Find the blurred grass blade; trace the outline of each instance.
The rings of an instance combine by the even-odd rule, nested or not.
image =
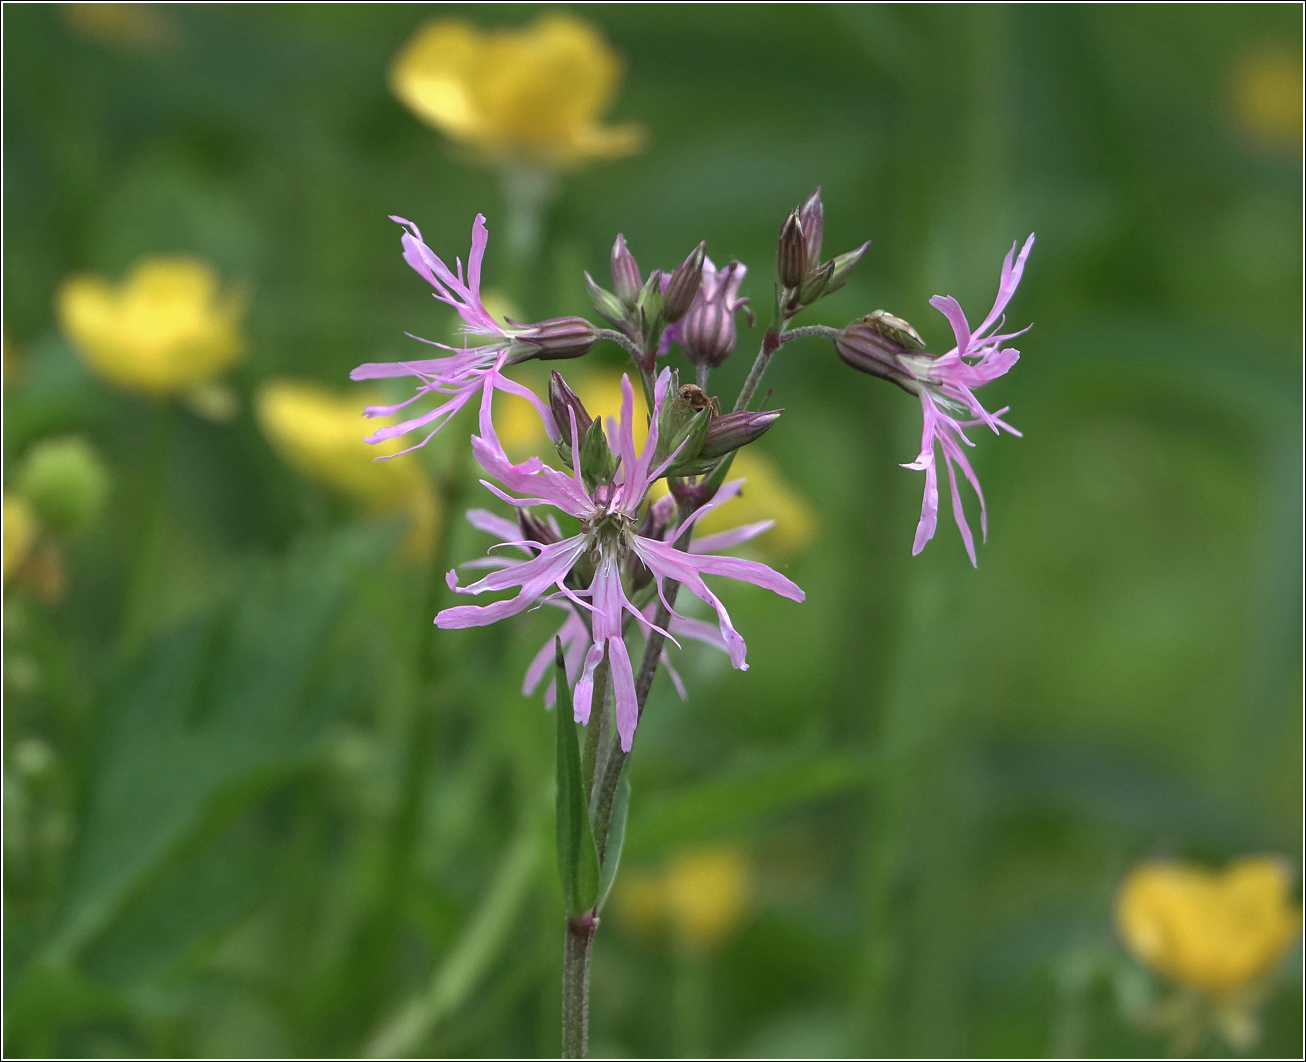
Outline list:
[[[627,839],[627,845],[642,856],[713,837],[739,827],[767,813],[811,799],[828,796],[857,787],[869,779],[880,761],[864,755],[820,754],[759,766],[690,788],[641,811]]]
[[[104,730],[97,742],[88,802],[64,900],[47,955],[56,959],[74,955],[114,918],[126,900],[167,863],[216,809],[224,793],[242,795],[245,803],[288,768],[304,762],[313,741],[344,704],[337,680],[341,668],[354,664],[333,637],[348,611],[344,606],[351,581],[374,563],[389,541],[373,533],[355,533],[315,542],[254,574],[233,597],[153,641],[116,682],[103,705]],[[238,809],[239,799],[226,807],[228,815]]]
[[[614,800],[604,860],[601,868],[600,883],[596,909],[601,912],[614,883],[619,866],[624,840],[631,793],[629,778],[623,773]]]
[[[376,1033],[366,1049],[367,1057],[401,1057],[413,1054],[442,1021],[464,1003],[503,945],[527,895],[542,855],[536,815],[531,811],[521,825],[502,861],[486,896],[442,965],[437,969],[428,987],[406,1005]]]
[[[572,697],[565,670],[565,661],[559,637],[556,643],[556,794],[556,837],[558,869],[568,914],[572,916],[582,915],[593,907],[599,894],[600,878],[597,853],[590,823],[573,713]]]

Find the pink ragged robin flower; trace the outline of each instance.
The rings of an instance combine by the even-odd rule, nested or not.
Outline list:
[[[628,378],[622,377],[622,414],[614,432],[617,467],[610,480],[588,488],[581,473],[579,438],[574,421],[571,425],[573,468],[570,474],[549,468],[537,457],[515,465],[504,454],[491,421],[488,391],[481,404],[480,435],[472,437],[473,452],[481,466],[514,495],[483,480],[492,493],[517,508],[549,505],[580,521],[580,533],[545,545],[525,538],[514,543],[536,552],[532,559],[494,571],[467,587],[459,587],[454,570],[447,575],[451,589],[471,595],[517,588],[517,595],[485,606],[467,605],[444,609],[436,618],[437,626],[448,629],[487,625],[541,603],[564,599],[591,614],[592,642],[585,654],[574,701],[577,722],[589,722],[594,671],[607,652],[615,694],[617,727],[623,749],[629,752],[639,714],[632,666],[622,632],[627,614],[647,634],[653,624],[630,599],[621,579],[629,557],[634,556],[648,569],[665,604],[665,580],[673,580],[716,610],[720,635],[735,668],[746,669],[746,647],[722,603],[703,581],[705,575],[722,575],[756,584],[796,601],[803,601],[804,593],[795,583],[758,562],[717,555],[685,553],[664,540],[639,534],[640,512],[650,485],[675,458],[674,452],[655,468],[658,416],[671,388],[670,370],[664,370],[657,382],[653,415],[643,452],[635,453],[633,392]],[[593,562],[594,573],[587,590],[567,586],[567,577],[584,556]],[[688,517],[679,532],[721,503],[719,498]]]
[[[954,466],[958,466],[980,499],[982,535],[987,536],[986,506],[980,483],[961,446],[974,446],[963,429],[980,426],[1019,436],[1020,432],[1001,419],[1007,407],[990,414],[981,404],[973,391],[1006,374],[1019,358],[1019,351],[1003,345],[1026,330],[998,334],[1003,312],[1016,290],[1035,237],[1030,235],[1017,257],[1014,243],[1003,262],[999,290],[993,307],[979,327],[973,330],[955,297],[934,295],[930,304],[946,316],[953,329],[956,345],[942,356],[925,353],[920,338],[906,322],[879,311],[847,327],[833,340],[842,359],[855,368],[890,380],[919,397],[923,412],[922,446],[917,459],[902,466],[927,473],[922,509],[913,545],[913,555],[919,554],[936,531],[939,499],[936,445],[943,455],[949,480],[953,514],[973,566],[977,561],[973,537],[964,512]]]
[[[561,640],[569,684],[574,688],[580,676],[585,656],[592,644],[589,631],[578,612],[566,598],[558,597],[550,602],[567,613],[563,624],[545,642],[528,667],[521,690],[525,696],[533,694],[545,678],[544,701],[546,707],[553,708],[556,698],[555,682],[552,673],[555,657],[555,637]],[[464,564],[464,568],[501,569],[521,564],[533,557],[536,549],[560,540],[563,536],[552,516],[543,521],[528,518],[516,523],[483,509],[471,509],[466,514],[467,522],[498,539],[496,546],[516,550],[518,555],[492,554]],[[764,520],[692,540],[688,552],[696,554],[711,553],[742,544],[768,531],[774,524],[774,520]],[[695,640],[724,652],[729,652],[717,626],[699,619],[674,615],[668,628],[672,635]],[[682,700],[687,699],[687,690],[665,647],[660,660]],[[743,485],[743,480],[735,480],[722,485],[719,501],[736,496]],[[656,602],[650,602],[641,610],[649,627],[656,611]],[[663,540],[677,528],[661,526]],[[671,502],[667,495],[661,501]]]
[[[391,406],[369,406],[363,411],[367,417],[387,417],[427,395],[446,396],[446,400],[423,413],[373,433],[365,440],[372,444],[429,426],[429,433],[410,450],[422,446],[477,393],[501,389],[527,399],[537,408],[552,439],[557,437],[550,410],[527,388],[502,375],[503,367],[533,358],[546,360],[582,356],[597,340],[595,327],[580,317],[563,317],[530,325],[498,322],[483,304],[480,291],[482,263],[489,237],[483,214],[476,215],[465,277],[461,260],[456,258],[453,272],[424,242],[416,225],[400,217],[391,218],[406,228],[401,240],[404,260],[432,286],[436,299],[454,308],[463,322],[463,335],[489,340],[480,346],[457,348],[424,338],[420,341],[449,352],[448,356],[399,362],[363,364],[351,371],[351,379],[358,380],[412,376],[420,380],[413,398]]]

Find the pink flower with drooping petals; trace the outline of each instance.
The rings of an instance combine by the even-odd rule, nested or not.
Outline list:
[[[538,409],[551,438],[557,436],[550,410],[529,389],[501,375],[513,340],[536,331],[535,326],[506,326],[496,321],[482,303],[480,288],[482,263],[489,237],[483,214],[476,214],[465,278],[461,259],[456,259],[454,272],[424,243],[417,225],[393,215],[392,219],[406,228],[401,240],[404,260],[434,288],[434,298],[454,308],[463,321],[463,335],[489,338],[490,342],[466,349],[416,337],[420,341],[450,352],[449,356],[400,362],[363,364],[351,371],[351,380],[361,380],[413,376],[420,380],[413,397],[395,405],[365,407],[366,417],[388,417],[428,394],[446,396],[448,400],[417,416],[380,429],[365,438],[372,444],[431,425],[429,433],[409,450],[425,445],[478,391],[504,390],[527,399]]]
[[[957,345],[941,357],[900,353],[896,359],[915,382],[924,415],[921,452],[915,461],[902,466],[927,473],[921,516],[915,536],[912,555],[919,554],[936,531],[938,508],[938,479],[935,451],[936,443],[944,456],[950,486],[953,514],[972,564],[977,566],[975,547],[959,493],[954,465],[959,466],[980,500],[982,536],[987,537],[987,515],[983,494],[977,477],[961,446],[974,446],[962,429],[983,425],[999,435],[1002,430],[1020,437],[1021,433],[1001,419],[1008,406],[992,415],[981,405],[973,390],[1006,374],[1019,358],[1019,351],[1002,345],[1029,329],[1001,335],[994,330],[1001,326],[1002,314],[1016,290],[1035,237],[1031,233],[1017,257],[1014,243],[1003,263],[999,291],[992,309],[978,328],[972,331],[958,301],[950,296],[934,296],[929,302],[947,317],[953,329]],[[956,416],[968,414],[975,419],[958,420]]]
[[[649,569],[665,605],[665,580],[674,580],[716,610],[720,635],[735,668],[746,669],[746,647],[722,603],[705,584],[704,575],[722,575],[756,584],[799,602],[806,596],[795,583],[758,562],[712,554],[686,554],[667,542],[638,534],[639,512],[650,485],[675,458],[674,452],[655,468],[658,416],[671,388],[671,372],[665,369],[657,381],[653,415],[643,452],[635,453],[633,392],[628,377],[622,377],[623,404],[614,447],[619,459],[613,480],[587,488],[581,473],[579,439],[575,423],[571,424],[573,467],[571,475],[548,467],[537,457],[515,465],[505,455],[491,422],[488,390],[481,404],[480,435],[472,438],[473,453],[482,467],[516,496],[483,480],[483,484],[500,499],[519,508],[548,504],[580,521],[580,534],[549,543],[514,542],[536,553],[531,559],[495,570],[469,586],[459,587],[455,570],[447,574],[451,590],[471,595],[518,588],[516,596],[482,606],[454,606],[437,614],[436,624],[444,630],[485,625],[521,612],[535,604],[564,599],[590,613],[592,642],[585,654],[575,696],[576,720],[589,722],[594,671],[607,653],[615,694],[617,727],[623,749],[629,752],[639,716],[633,669],[622,632],[627,614],[647,633],[652,622],[631,602],[621,582],[624,563],[632,553]],[[587,553],[596,567],[588,590],[575,590],[565,583],[574,566]],[[688,517],[680,532],[721,503],[719,498]]]

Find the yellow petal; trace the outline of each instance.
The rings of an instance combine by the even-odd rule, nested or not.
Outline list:
[[[642,133],[633,126],[602,128],[597,120],[613,98],[623,64],[592,25],[568,14],[545,14],[525,28],[484,31],[460,19],[436,19],[419,28],[397,55],[390,70],[391,91],[417,116],[449,136],[500,161],[526,161],[553,166],[571,165],[593,158],[612,158],[632,153],[642,145]]]
[[[738,451],[732,464],[728,480],[745,479],[742,494],[709,513],[698,522],[696,534],[700,536],[727,530],[740,525],[770,519],[775,520],[775,526],[755,541],[763,552],[776,557],[796,554],[810,545],[817,531],[816,516],[809,502],[784,477],[768,458],[752,446]]]
[[[255,415],[266,438],[281,458],[306,479],[355,499],[379,514],[404,513],[409,517],[409,534],[401,549],[412,558],[428,555],[438,537],[441,511],[429,478],[414,455],[406,454],[387,460],[375,460],[381,456],[395,454],[405,446],[401,440],[389,440],[372,446],[363,441],[365,435],[390,422],[384,419],[366,420],[361,414],[364,405],[380,403],[378,396],[354,392],[343,396],[313,381],[270,380],[259,389],[255,399]]]
[[[238,360],[245,349],[240,327],[245,301],[239,294],[221,294],[217,274],[203,261],[186,257],[158,257],[142,260],[116,289],[100,277],[82,274],[68,278],[57,295],[57,312],[64,332],[88,366],[103,379],[126,390],[159,396],[172,394],[212,381]]]
[[[3,501],[3,527],[0,536],[3,541],[3,561],[2,576],[4,584],[8,584],[16,571],[21,568],[29,556],[37,538],[37,521],[28,503],[16,495],[5,495]]]
[[[682,938],[692,945],[704,949],[716,948],[737,927],[747,913],[752,891],[752,868],[745,855],[736,848],[724,846],[681,856],[668,867],[665,877],[668,910],[672,921]]]
[[[1263,146],[1296,152],[1301,146],[1303,109],[1302,93],[1303,85],[1301,53],[1276,46],[1266,46],[1245,54],[1235,68],[1232,81],[1232,100],[1234,117],[1242,133],[1249,139]]]
[[[1268,972],[1279,960],[1300,931],[1301,915],[1289,899],[1290,874],[1282,861],[1271,857],[1252,857],[1236,861],[1220,874],[1187,864],[1160,862],[1142,864],[1123,883],[1117,902],[1117,922],[1124,942],[1142,962],[1182,983],[1211,995],[1223,995],[1238,990]]]

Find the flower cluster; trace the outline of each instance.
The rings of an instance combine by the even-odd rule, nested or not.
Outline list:
[[[898,385],[918,398],[923,412],[922,450],[906,467],[926,472],[925,497],[912,551],[918,554],[937,529],[939,452],[950,483],[954,517],[972,564],[976,549],[958,490],[957,468],[980,498],[982,533],[987,536],[987,512],[977,476],[965,453],[970,427],[1020,434],[979,402],[975,390],[1007,373],[1020,355],[1006,344],[1022,332],[1003,331],[1003,314],[1019,284],[1034,237],[1005,257],[995,305],[975,330],[954,298],[936,295],[931,301],[953,327],[955,346],[934,355],[908,322],[880,309],[840,329],[818,326],[789,328],[793,317],[844,285],[870,244],[822,262],[823,208],[819,189],[787,216],[779,233],[774,313],[745,386],[728,412],[709,391],[711,374],[730,357],[738,343],[738,311],[755,320],[741,289],[748,270],[739,261],[717,268],[700,242],[676,268],[644,273],[620,234],[612,248],[610,292],[584,274],[594,307],[611,329],[569,316],[528,324],[492,316],[481,297],[481,277],[489,235],[483,215],[475,218],[466,269],[459,258],[451,268],[426,245],[417,226],[401,217],[403,258],[461,318],[464,346],[420,340],[442,351],[436,358],[360,365],[352,374],[354,380],[415,379],[414,394],[393,404],[367,406],[366,417],[393,417],[424,397],[431,406],[372,432],[366,441],[386,446],[381,458],[397,456],[394,439],[421,431],[420,446],[479,396],[479,423],[470,445],[491,493],[518,514],[514,520],[477,507],[467,519],[496,540],[490,554],[466,566],[485,573],[465,586],[451,570],[448,586],[460,595],[506,594],[488,604],[460,604],[442,610],[435,621],[443,630],[486,625],[545,604],[565,612],[563,623],[528,668],[523,689],[530,693],[544,683],[549,704],[557,695],[554,681],[544,682],[557,647],[574,694],[575,718],[585,724],[603,707],[595,688],[612,690],[620,748],[628,753],[655,669],[662,664],[685,695],[664,647],[686,637],[722,649],[737,669],[746,668],[745,642],[705,577],[729,576],[802,602],[803,590],[764,564],[718,552],[747,542],[771,526],[766,519],[694,539],[699,525],[740,489],[741,481],[727,479],[735,456],[772,427],[784,410],[757,410],[754,401],[767,362],[790,339],[826,337],[846,365]],[[579,359],[601,341],[615,342],[628,352],[650,413],[637,415],[631,377],[622,377],[622,414],[614,420],[593,417],[559,372],[552,373],[547,401],[507,373],[520,362]],[[557,467],[538,455],[516,462],[502,444],[493,413],[496,391],[524,399],[556,453]],[[716,613],[714,625],[677,611],[681,587]],[[667,360],[677,345],[694,368],[696,382],[682,385]],[[643,660],[637,665],[629,647],[636,638],[645,641]]]

